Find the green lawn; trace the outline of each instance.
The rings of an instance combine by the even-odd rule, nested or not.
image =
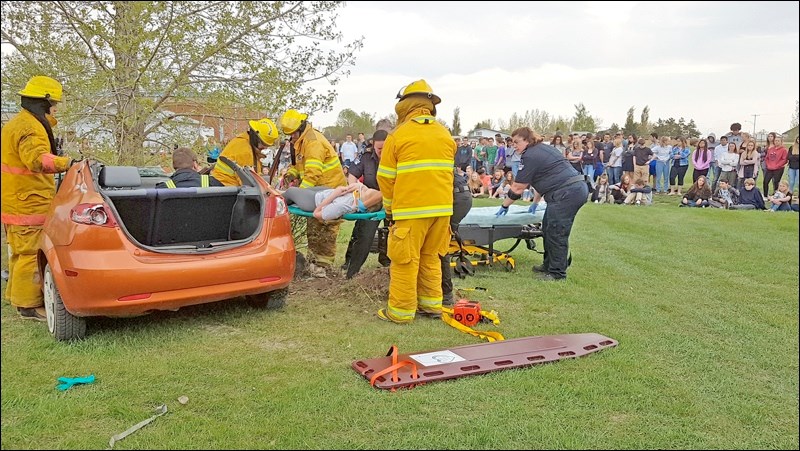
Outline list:
[[[797,214],[676,208],[676,197],[657,196],[656,205],[647,208],[588,204],[579,213],[572,236],[573,263],[567,282],[547,283],[532,280],[530,267],[542,257],[521,247],[512,253],[518,264],[516,272],[481,268],[474,277],[456,281],[456,287],[487,287],[487,292],[467,292],[468,296],[499,312],[502,323],[494,328],[509,338],[553,334],[596,332],[619,340],[619,346],[584,358],[430,384],[393,393],[374,389],[349,367],[353,360],[383,356],[392,343],[403,352],[419,352],[481,342],[436,321],[422,318],[405,327],[382,322],[374,314],[385,302],[368,283],[377,277],[314,286],[292,293],[283,311],[258,311],[241,302],[221,303],[131,319],[103,319],[90,323],[88,339],[71,345],[53,342],[44,325],[21,321],[7,303],[2,305],[2,448],[106,448],[110,437],[150,416],[158,405],[166,403],[171,411],[115,446],[119,449],[296,448],[433,448],[437,449],[674,448],[798,449],[798,218]],[[55,389],[56,377],[96,374],[97,383],[60,392]],[[344,246],[351,226],[345,225],[338,239]],[[371,255],[366,272],[375,271],[376,259]],[[183,394],[190,398],[185,407],[175,400]],[[498,201],[480,200],[476,205],[497,205]]]

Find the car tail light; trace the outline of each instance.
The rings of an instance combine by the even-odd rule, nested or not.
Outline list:
[[[284,198],[279,196],[270,196],[266,199],[267,203],[265,210],[265,218],[273,218],[287,214],[288,209]]]
[[[106,212],[103,204],[95,204],[85,203],[75,206],[71,211],[71,217],[72,221],[82,224],[96,225],[106,227],[115,227],[117,224],[113,217]]]

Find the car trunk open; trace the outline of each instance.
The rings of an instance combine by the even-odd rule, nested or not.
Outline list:
[[[100,169],[98,180],[99,187],[122,230],[139,245],[155,250],[167,251],[206,250],[225,248],[249,242],[263,227],[265,202],[262,191],[250,174],[240,169],[240,178],[253,186],[242,186],[194,188],[141,188],[138,172],[135,167],[115,167],[107,166]]]

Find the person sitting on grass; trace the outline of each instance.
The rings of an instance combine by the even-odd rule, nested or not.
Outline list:
[[[747,178],[744,182],[744,189],[740,191],[739,200],[739,204],[730,205],[728,209],[737,210],[754,210],[752,209],[762,210],[766,209],[762,194],[759,189],[755,187],[755,180],[752,178]]]
[[[770,211],[792,211],[791,205],[792,199],[792,193],[789,189],[789,183],[785,180],[781,180],[777,189],[769,200],[772,204]]]
[[[468,182],[468,186],[471,194],[473,198],[478,197],[485,197],[485,189],[478,172],[472,172],[469,177]]]
[[[709,201],[709,205],[714,208],[720,208],[727,209],[739,203],[739,199],[740,191],[729,184],[728,180],[722,179],[719,183],[717,191],[712,195],[712,199]]]
[[[623,174],[620,182],[611,186],[611,195],[615,204],[623,204],[626,199],[630,193],[631,186],[630,181],[630,176],[627,174]]]
[[[591,201],[594,203],[613,203],[614,199],[611,194],[611,190],[610,186],[608,182],[608,177],[605,173],[600,176],[591,196]]]
[[[650,205],[652,202],[652,188],[647,183],[645,179],[640,178],[635,181],[634,186],[630,189],[630,193],[625,199],[624,203],[629,205],[633,204],[638,205]]]
[[[712,196],[712,192],[710,187],[708,184],[705,176],[700,176],[683,197],[680,206],[683,207],[708,207]]]
[[[315,218],[324,221],[336,220],[347,214],[354,213],[364,213],[381,211],[382,205],[382,196],[379,190],[371,189],[360,183],[356,182],[349,185],[332,189],[324,186],[307,188],[290,187],[285,191],[281,192],[270,186],[266,189],[270,194],[284,197],[288,204],[294,204],[303,211],[312,211]]]

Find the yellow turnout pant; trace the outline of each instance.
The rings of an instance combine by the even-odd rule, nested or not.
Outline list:
[[[41,226],[29,226],[7,225],[7,236],[9,255],[9,277],[5,292],[5,297],[14,307],[35,308],[43,305],[42,282],[37,269],[37,255],[39,239],[42,232]]]
[[[334,262],[336,254],[336,244],[341,221],[332,221],[324,222],[314,218],[307,218],[307,227],[306,231],[308,244],[309,256],[309,260],[318,265],[326,267],[331,267]]]
[[[441,286],[442,278],[440,257],[446,254],[450,239],[449,216],[427,218],[399,220],[391,227],[387,245],[387,256],[391,259],[388,307],[386,311],[388,318],[395,322],[409,322],[413,320],[417,310],[432,313],[441,313],[442,299],[443,295]]]

